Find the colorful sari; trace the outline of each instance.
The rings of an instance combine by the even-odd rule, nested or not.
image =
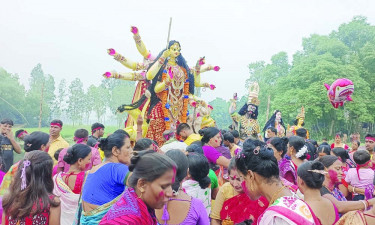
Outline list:
[[[153,210],[148,209],[146,205],[136,194],[133,188],[126,188],[126,189],[120,199],[112,206],[107,213],[100,222],[101,225],[118,225],[122,224],[147,225],[156,225],[157,221]]]
[[[12,165],[8,171],[4,176],[1,184],[0,191],[0,196],[2,196],[7,192],[12,180],[16,173],[17,173],[18,169],[19,162],[18,162],[13,165]]]
[[[308,205],[303,201],[293,196],[285,196],[278,199],[269,207],[265,211],[258,219],[258,225],[273,225],[280,224],[299,225],[303,224],[304,225],[321,225],[318,219]]]
[[[258,218],[266,209],[269,203],[266,198],[262,197],[257,200],[253,201],[244,193],[242,193],[231,198],[225,201],[222,207],[220,214],[220,219],[222,220],[222,224],[235,224],[243,222],[247,220],[252,220],[255,224]]]
[[[288,157],[286,155],[285,157],[278,161],[278,164],[280,173],[280,177],[281,177],[287,180],[292,183],[292,184],[297,185],[297,174],[296,169],[290,159],[286,158]]]
[[[61,212],[60,223],[63,224],[73,224],[75,217],[74,217],[77,209],[79,200],[80,194],[75,194],[64,181],[62,176],[61,175],[62,173],[60,172],[53,177],[54,184],[55,184],[53,192],[53,194],[59,197],[60,197],[61,205]]]
[[[82,200],[80,200],[77,212],[76,211],[75,220],[73,224],[74,225],[86,225],[99,224],[99,223],[106,214],[111,207],[120,199],[122,195],[120,195],[113,200],[107,203],[102,205],[95,209],[88,212],[83,211],[82,208]]]
[[[375,216],[367,214],[359,210],[357,211],[352,211],[348,212],[342,216],[338,222],[334,225],[368,225],[367,221],[365,217],[366,216],[370,217],[375,218]]]
[[[185,193],[194,198],[201,200],[206,209],[208,216],[211,212],[211,188],[209,187],[203,189],[200,187],[198,182],[194,180],[187,180],[182,183],[182,189]]]

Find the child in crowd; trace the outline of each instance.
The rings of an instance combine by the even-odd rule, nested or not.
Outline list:
[[[357,165],[357,168],[350,168],[346,176],[345,181],[353,187],[351,191],[353,195],[353,201],[368,199],[372,198],[374,190],[374,183],[373,185],[374,177],[374,171],[370,167],[371,160],[370,159],[370,154],[365,150],[357,150],[353,156],[354,160]],[[365,190],[365,195],[355,193],[354,188],[359,188]]]
[[[60,213],[61,211],[59,199],[52,194],[54,186],[52,175],[53,162],[51,157],[45,152],[38,150],[27,153],[24,159],[20,161],[19,168],[9,189],[9,192],[3,197],[3,212],[2,223],[3,225],[14,224],[34,224],[47,225],[49,224],[60,225]]]
[[[57,150],[54,155],[55,160],[58,161],[59,156],[60,152],[64,149],[62,148],[61,148]],[[53,176],[57,174],[58,165],[55,165],[53,168],[52,176],[53,174]]]

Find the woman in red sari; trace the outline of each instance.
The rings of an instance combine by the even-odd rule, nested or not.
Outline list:
[[[155,215],[154,209],[158,209],[162,208],[169,198],[173,196],[172,185],[174,182],[176,170],[176,164],[167,156],[157,153],[152,150],[145,151],[141,151],[131,159],[131,164],[128,169],[133,172],[129,179],[129,187],[127,187],[123,195],[112,207],[103,218],[100,223],[102,225],[129,224],[139,224],[156,225],[157,221]]]
[[[218,194],[213,205],[210,216],[211,218],[211,225],[217,225],[221,224],[225,225],[234,224],[252,220],[255,223],[257,219],[263,212],[268,206],[268,202],[266,198],[262,197],[259,199],[254,201],[249,198],[245,193],[242,188],[240,178],[237,172],[235,165],[235,158],[232,158],[228,168],[229,178],[229,182],[224,184],[220,189]]]

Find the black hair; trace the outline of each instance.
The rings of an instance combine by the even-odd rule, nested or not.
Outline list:
[[[323,144],[319,146],[317,151],[318,155],[320,152],[327,154],[325,155],[330,155],[331,149],[329,145],[323,145]]]
[[[116,132],[115,130],[113,134],[124,134],[128,136],[129,138],[130,136],[125,130],[121,129],[117,129]]]
[[[356,142],[358,146],[359,147],[361,143],[359,142],[361,141],[356,140],[352,142]]]
[[[59,157],[60,152],[65,148],[59,148],[54,154],[54,158],[57,162]]]
[[[342,161],[342,162],[346,162],[350,157],[349,156],[348,151],[343,148],[339,147],[335,148],[333,148],[332,151],[333,152],[335,156],[339,157]]]
[[[240,136],[238,131],[236,130],[231,130],[230,132],[233,136],[235,138],[239,138]]]
[[[87,157],[91,152],[91,148],[87,145],[83,144],[76,144],[69,148],[68,148],[67,152],[63,159],[64,161],[70,165],[75,164],[79,159],[83,159]]]
[[[200,154],[204,154],[202,147],[202,145],[193,143],[191,145],[187,146],[186,151],[188,152],[192,152]]]
[[[104,154],[106,158],[108,158],[112,156],[112,149],[113,147],[117,147],[119,150],[125,143],[125,139],[129,138],[129,136],[124,130],[125,134],[121,132],[116,133],[116,132],[112,134],[106,138],[101,138],[98,147],[104,151]]]
[[[87,138],[88,136],[88,131],[85,129],[77,129],[74,134],[74,137],[79,138]]]
[[[279,137],[275,137],[271,139],[270,143],[278,152],[282,152],[281,157],[284,157],[287,151],[288,138],[284,137],[280,138]]]
[[[371,156],[369,152],[365,150],[358,150],[353,154],[353,158],[354,160],[357,165],[362,165],[366,163],[371,160]]]
[[[322,142],[321,145],[325,145],[330,146],[327,142]]]
[[[187,159],[188,157],[189,167],[189,174],[191,175],[192,179],[198,182],[200,187],[203,189],[207,188],[211,183],[211,181],[209,177],[208,178],[209,170],[209,163],[207,159],[204,155],[193,153],[189,153]]]
[[[371,138],[375,138],[375,134],[370,134],[370,133],[366,135],[365,138],[365,139],[369,137]]]
[[[236,158],[236,167],[242,174],[246,175],[249,169],[250,170],[256,173],[265,178],[267,182],[271,182],[276,179],[279,180],[279,170],[278,163],[274,155],[273,150],[264,146],[263,147],[255,146],[249,138],[243,143],[243,149]]]
[[[52,123],[56,123],[61,125],[61,128],[63,126],[63,122],[62,121],[58,119],[55,119],[50,122]]]
[[[300,178],[304,181],[309,188],[314,189],[321,189],[325,178],[324,174],[319,173],[311,171],[311,170],[315,170],[324,171],[324,166],[321,162],[317,161],[307,161],[309,162],[305,162],[298,167],[297,173]]]
[[[300,137],[305,138],[307,137],[307,130],[304,128],[300,128],[296,130],[296,135]]]
[[[227,133],[224,133],[223,138],[224,141],[227,141],[231,143],[234,143],[234,139],[233,135],[229,132],[225,132]]]
[[[175,181],[174,185],[173,183],[172,185],[172,189],[177,192],[179,190],[181,183],[187,175],[187,173],[189,166],[189,162],[187,157],[182,151],[177,149],[172,149],[174,150],[170,150],[164,154],[174,161],[177,166]]]
[[[97,128],[99,128],[99,127],[104,129],[106,127],[102,124],[97,122],[93,124],[92,123],[91,130],[92,131]]]
[[[268,127],[273,127],[273,129],[275,125],[276,115],[279,111],[281,114],[281,111],[279,110],[275,110],[274,114],[271,117],[266,123],[263,129],[263,133],[264,132],[268,129],[270,128]],[[284,122],[283,124],[283,119],[281,117],[279,124],[285,129],[283,130],[287,130],[285,128]],[[277,129],[276,132],[272,131],[273,132],[277,134]]]
[[[143,179],[149,182],[151,182],[157,179],[163,175],[169,170],[173,170],[173,168],[177,168],[175,162],[167,156],[159,153],[157,153],[152,150],[143,151],[135,152],[134,156],[131,159],[131,164],[128,169],[133,172],[129,179],[129,186],[135,188],[139,179]]]
[[[152,80],[147,90],[151,93],[150,104],[148,111],[150,113],[153,108],[161,101],[160,99],[155,92],[155,85],[156,85],[158,81],[162,81],[162,74],[163,74],[167,64],[168,64],[168,59],[165,59],[164,63],[163,64],[158,71],[155,76]],[[190,94],[194,94],[194,87],[195,89],[194,82],[194,76],[191,72],[187,63],[181,53],[176,59],[177,64],[185,69],[188,77],[187,81],[189,82],[189,92]],[[124,104],[117,108],[118,112],[122,112],[126,110],[132,110],[138,108],[145,102],[147,98],[145,94],[141,96],[139,100],[131,104]],[[153,63],[158,63],[160,57],[162,57],[163,52],[167,49],[163,49],[159,54],[149,68],[150,68],[155,64]],[[180,43],[178,41],[172,40],[168,43],[168,50],[171,46],[176,43],[181,47]]]
[[[294,125],[298,125],[298,120],[300,119],[295,119],[294,121]],[[305,122],[304,122],[300,125],[304,126],[305,124]]]
[[[14,125],[13,120],[6,118],[5,118],[1,120],[0,124],[7,124],[13,126]]]
[[[254,104],[246,104],[239,110],[238,114],[242,116],[246,115],[245,114],[249,112],[248,109],[249,106],[251,105],[255,107],[255,111],[251,113],[253,114],[250,115],[250,118],[255,119],[257,119],[258,115],[258,106]]]
[[[142,138],[138,140],[137,140],[133,148],[134,151],[141,151],[146,150],[150,150],[153,149],[149,147],[153,144],[157,144],[154,141],[148,138]]]
[[[311,143],[315,148],[315,146],[319,146],[316,140],[313,140],[311,139],[307,142]]]
[[[36,131],[34,132],[33,132],[29,135],[26,136],[24,140],[24,148],[25,152],[30,152],[36,150],[41,150],[42,145],[47,145],[50,137],[49,134],[40,131]]]
[[[56,201],[50,196],[53,195],[54,183],[52,178],[53,160],[45,151],[33,151],[25,155],[24,159],[19,162],[19,167],[9,188],[8,192],[4,197],[2,202],[4,211],[6,214],[14,219],[20,220],[26,217],[37,215],[50,209],[50,207],[57,207],[60,203]],[[22,180],[21,176],[25,171],[26,181],[26,187],[21,191]],[[30,165],[26,166],[28,162],[29,161]]]
[[[339,159],[337,156],[331,155],[327,155],[322,157],[319,159],[319,163],[320,162],[325,166],[323,167],[327,168],[329,167]]]
[[[186,123],[180,123],[177,128],[176,133],[178,135],[180,135],[180,132],[186,129],[191,129],[191,127]]]
[[[202,136],[201,142],[205,144],[209,142],[210,139],[217,135],[220,131],[220,130],[214,127],[209,127],[199,130],[199,134]]]
[[[15,137],[17,137],[18,139],[18,137],[21,133],[25,131],[24,129],[20,129],[15,132]]]
[[[341,138],[343,137],[343,134],[341,132],[337,132],[335,135],[335,137],[338,136]]]
[[[261,147],[266,146],[266,143],[258,139],[248,138],[247,140],[251,143],[256,147]]]
[[[289,138],[289,146],[294,148],[297,154],[305,145],[305,140],[301,137],[297,136],[293,136]],[[302,160],[306,159],[308,151],[306,151],[302,156],[298,157],[298,158]]]
[[[276,136],[277,134],[277,129],[273,127],[269,127],[265,130],[271,130],[271,132],[275,133]]]

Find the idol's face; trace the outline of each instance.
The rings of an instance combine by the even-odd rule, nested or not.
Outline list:
[[[276,120],[279,120],[277,121],[281,120],[282,115],[281,112],[277,112],[276,115]]]
[[[179,44],[177,43],[173,44],[169,49],[170,49],[171,57],[177,58],[180,54],[181,49]]]
[[[247,111],[248,109],[248,114],[250,115],[254,113],[256,111],[256,107],[253,105],[249,105]]]

